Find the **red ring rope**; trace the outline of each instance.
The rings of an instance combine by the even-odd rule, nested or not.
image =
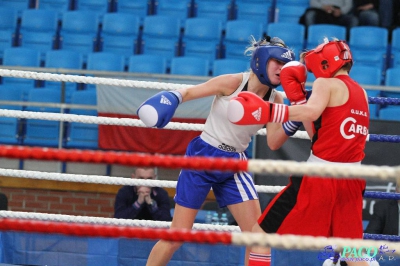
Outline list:
[[[120,237],[146,239],[156,240],[160,239],[172,241],[217,244],[232,244],[232,234],[228,232],[198,231],[171,229],[159,229],[121,226],[97,225],[77,223],[55,222],[51,222],[31,220],[10,219],[6,218],[4,219],[0,219],[0,230],[7,230],[28,232],[47,233],[53,234],[56,233],[65,235],[87,237]]]

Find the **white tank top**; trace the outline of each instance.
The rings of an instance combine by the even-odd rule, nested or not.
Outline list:
[[[228,96],[215,96],[211,108],[210,113],[206,121],[204,129],[201,135],[202,139],[209,144],[222,150],[233,152],[242,152],[246,150],[251,140],[251,137],[257,133],[257,131],[264,127],[261,125],[252,125],[246,126],[240,125],[236,125],[230,122],[227,117],[227,109],[230,99],[236,96],[245,88],[250,76],[250,72],[245,72],[240,86],[235,91],[235,92]],[[271,93],[268,93],[263,99],[273,103],[276,95],[276,90],[272,88]]]

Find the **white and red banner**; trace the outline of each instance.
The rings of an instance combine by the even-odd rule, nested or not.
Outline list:
[[[115,150],[164,154],[183,155],[190,140],[202,133],[198,131],[186,131],[148,128],[108,125],[99,125],[99,148],[106,150]],[[136,114],[137,109],[143,101],[160,91],[159,90],[139,88],[120,87],[105,85],[97,85],[97,108],[99,116],[121,118],[138,118]],[[204,123],[210,109],[213,97],[209,97],[180,104],[172,120],[173,122],[194,123]]]

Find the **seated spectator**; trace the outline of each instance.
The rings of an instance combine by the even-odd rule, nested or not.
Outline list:
[[[300,23],[308,27],[309,26],[315,24],[334,24],[344,26],[348,29],[358,25],[358,21],[357,17],[353,13],[353,0],[310,0],[309,8],[305,12],[300,19]]]
[[[133,219],[148,220],[167,221],[171,221],[172,219],[170,212],[170,200],[167,191],[162,188],[157,187],[137,186],[124,186],[117,192],[114,208],[114,218]],[[134,174],[132,174],[132,178],[143,179],[156,179],[155,169],[153,168],[139,167],[135,169]]]
[[[399,219],[399,215],[400,201],[396,200],[391,200],[385,199],[376,202],[373,208],[373,214],[364,232],[367,233],[374,234],[395,235],[399,235],[399,228],[400,224]],[[398,181],[396,187],[396,192],[400,194],[400,181]]]
[[[0,210],[8,210],[8,200],[7,196],[3,193],[0,192]]]
[[[359,26],[379,26],[380,22],[379,13],[379,1],[377,0],[354,0],[354,8],[355,14],[358,18],[359,24]]]

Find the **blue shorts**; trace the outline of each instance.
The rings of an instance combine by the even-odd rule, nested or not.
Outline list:
[[[243,202],[249,200],[258,199],[252,176],[246,172],[237,172],[198,170],[191,170],[183,169],[180,173],[177,184],[176,190],[176,194],[174,198],[175,202],[184,207],[195,209],[200,209],[211,189],[212,188],[220,208],[230,205]],[[247,160],[246,153],[229,152],[221,150],[205,142],[198,136],[189,143],[185,156],[220,157]]]

